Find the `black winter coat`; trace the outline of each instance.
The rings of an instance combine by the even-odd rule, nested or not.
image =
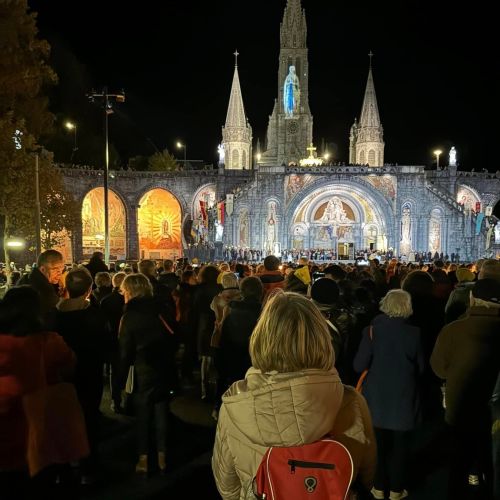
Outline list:
[[[97,307],[91,305],[84,309],[57,312],[56,330],[63,338],[66,343],[75,353],[77,362],[73,381],[79,398],[83,405],[97,410],[101,400],[103,385],[103,368],[105,360],[109,358],[110,344],[110,335],[106,327],[105,317]]]
[[[41,305],[41,309],[45,330],[52,331],[54,328],[56,313],[56,307],[60,299],[60,298],[57,292],[57,286],[51,284],[45,276],[38,268],[34,268],[29,275],[26,275],[20,280],[19,285],[29,285],[39,293]]]
[[[368,368],[368,374],[363,385],[363,393],[368,403],[372,417],[374,427],[391,430],[406,431],[415,428],[421,415],[419,383],[425,367],[421,338],[419,328],[410,325],[404,318],[392,318],[382,313],[373,320],[373,335],[371,340],[369,334],[369,327],[365,328],[359,349],[354,361],[354,369],[359,373]]]
[[[249,339],[257,323],[261,310],[261,303],[254,300],[244,300],[240,301],[233,301],[229,303],[230,311],[222,325],[221,336],[218,355],[218,369],[222,372],[223,378],[227,380],[229,384],[235,381],[245,378],[245,372],[252,366],[249,351]]]
[[[149,297],[133,298],[125,306],[125,311],[121,321],[119,336],[120,350],[120,384],[124,388],[130,365],[134,365],[135,370],[134,379],[134,392],[151,392],[153,398],[158,401],[166,399],[170,390],[175,386],[175,356],[177,344],[176,326],[172,317],[167,310],[161,309],[155,299]],[[169,332],[160,319],[160,314],[174,332]]]
[[[215,313],[210,307],[213,299],[222,291],[222,286],[215,284],[215,285],[203,283],[197,286],[194,296],[193,313],[196,318],[197,349],[199,356],[210,356],[212,352],[210,345],[211,337],[214,329],[215,321]]]

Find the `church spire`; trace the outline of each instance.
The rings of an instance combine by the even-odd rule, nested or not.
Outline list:
[[[305,12],[301,7],[301,0],[288,0],[287,3],[280,29],[281,41],[281,48],[306,48],[307,28],[305,16]]]
[[[313,131],[313,118],[309,107],[308,88],[309,71],[307,41],[307,30],[305,12],[302,8],[300,0],[287,0],[282,22],[280,26],[280,52],[278,62],[278,95],[272,114],[269,118],[265,144],[266,149],[262,156],[262,163],[279,166],[297,163],[305,157],[307,148],[312,141]]]
[[[374,85],[372,70],[372,60],[373,54],[370,50],[369,56],[370,58],[369,71],[361,113],[361,117],[359,123],[355,122],[350,131],[350,163],[367,164],[370,166],[383,166],[384,162],[384,153],[383,128],[381,124]]]
[[[241,90],[238,71],[237,60],[239,54],[236,50],[234,54],[235,58],[235,66],[231,91],[226,119],[225,127],[246,127],[247,122],[245,114]]]
[[[248,168],[251,164],[251,152],[252,130],[246,118],[242,96],[238,70],[237,60],[239,53],[235,50],[235,66],[230,96],[225,125],[222,130],[222,146],[224,149],[225,167],[228,169],[243,169]]]
[[[373,53],[370,51],[369,55],[370,61],[369,71],[365,93],[361,114],[361,117],[359,125],[361,127],[379,127],[381,126],[377,102],[373,79],[372,68],[372,61]]]

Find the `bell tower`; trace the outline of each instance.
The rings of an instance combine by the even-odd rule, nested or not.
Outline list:
[[[275,101],[273,111],[269,119],[266,141],[266,147],[259,163],[270,165],[287,165],[292,162],[298,162],[307,155],[306,149],[312,141],[313,118],[310,111],[308,96],[308,78],[309,74],[307,40],[307,30],[305,12],[301,7],[300,0],[288,0],[280,28],[280,48],[278,78],[278,97]]]

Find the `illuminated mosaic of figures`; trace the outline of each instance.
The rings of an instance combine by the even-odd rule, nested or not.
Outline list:
[[[441,213],[437,210],[433,210],[431,214],[431,218],[429,224],[429,250],[433,253],[438,252],[436,253],[441,253]]]
[[[163,189],[153,189],[144,195],[140,202],[140,206],[138,214],[140,248],[141,258],[166,258],[181,255],[181,209],[178,201],[171,193]]]
[[[266,250],[271,252],[274,250],[274,246],[276,238],[276,232],[277,228],[276,223],[276,202],[269,202],[268,205],[267,228]]]
[[[379,191],[387,198],[394,199],[396,196],[396,188],[397,182],[395,176],[385,175],[383,176],[371,176],[363,177],[363,179],[369,183]]]
[[[202,219],[199,201],[203,201],[207,203],[207,207],[211,207],[215,204],[216,198],[215,185],[207,185],[196,194],[193,201],[193,220],[197,221]]]
[[[241,211],[239,219],[239,246],[244,247],[249,247],[249,222],[248,211],[245,209]]]
[[[89,256],[95,251],[103,251],[104,247],[104,188],[99,187],[90,191],[85,197],[82,204],[82,227],[83,253],[85,257]],[[126,231],[125,228],[125,209],[123,203],[113,191],[109,190],[108,194],[110,245],[110,254],[112,258],[124,258],[126,253],[125,244]]]
[[[321,178],[317,176],[316,177],[308,174],[303,175],[291,174],[285,178],[285,182],[286,202],[287,203],[299,192],[306,186],[312,182]]]
[[[411,250],[411,211],[409,205],[405,205],[402,210],[401,223],[401,229],[400,252],[403,255],[408,255]]]
[[[464,206],[465,210],[474,210],[475,212],[476,203],[481,200],[476,196],[472,190],[462,185],[457,192],[457,203]]]
[[[334,195],[331,199],[320,206],[315,213],[314,220],[329,223],[352,223],[355,218],[352,209],[338,197]]]

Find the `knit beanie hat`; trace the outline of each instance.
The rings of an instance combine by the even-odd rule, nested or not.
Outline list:
[[[456,276],[458,281],[461,282],[471,282],[475,280],[475,274],[467,268],[460,268],[456,270]]]
[[[336,282],[331,279],[327,278],[320,278],[314,282],[311,288],[311,298],[316,305],[321,309],[327,309],[336,304],[339,298],[340,294],[339,288]]]

